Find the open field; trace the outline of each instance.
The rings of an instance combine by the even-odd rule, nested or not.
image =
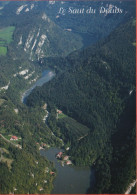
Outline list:
[[[58,114],[58,119],[61,119],[66,117],[68,116],[62,113],[60,114]]]
[[[0,57],[1,55],[5,56],[7,52],[7,47],[0,46]]]
[[[15,29],[15,27],[11,26],[9,27],[5,27],[7,28],[0,29],[0,57],[1,55],[5,56],[7,52],[7,45],[12,42],[13,38],[12,40],[13,33]]]
[[[7,28],[0,29],[0,40],[5,41],[8,45],[12,40],[12,36],[15,29],[15,27],[11,26],[9,27],[5,27]]]
[[[9,168],[10,169],[11,169],[11,165],[13,161],[13,160],[2,156],[2,157],[1,161],[5,163],[7,163],[7,165]]]

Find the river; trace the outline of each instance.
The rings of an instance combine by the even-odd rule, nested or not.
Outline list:
[[[62,150],[57,148],[51,148],[47,150],[41,150],[40,152],[42,156],[46,156],[50,161],[54,162],[55,166],[55,167],[57,170],[57,176],[54,182],[54,188],[51,194],[84,194],[87,192],[88,188],[94,184],[94,171],[89,168],[90,167],[85,168],[81,168],[70,166],[65,165],[63,168],[61,164],[56,158],[55,155]]]
[[[54,163],[57,170],[57,175],[54,181],[54,188],[52,192],[52,194],[84,194],[87,192],[88,188],[92,186],[93,185],[95,180],[94,177],[94,171],[89,168],[81,168],[70,166],[65,165],[63,168],[60,163],[60,161],[59,163],[55,157],[55,155],[62,149],[55,148],[51,148],[47,150],[42,150],[40,151],[41,155],[46,157],[46,158]],[[55,73],[50,70],[45,70],[43,73],[41,78],[37,80],[35,84],[23,93],[21,97],[21,101],[25,104],[25,100],[27,97],[32,91],[36,86],[41,86],[51,80],[55,75]]]
[[[41,78],[40,78],[34,83],[32,87],[31,87],[22,94],[21,99],[22,103],[26,103],[25,102],[26,97],[30,94],[35,87],[40,86],[41,86],[45,83],[46,83],[52,79],[55,75],[56,74],[52,71],[50,70],[47,70],[43,71],[43,72],[41,76]]]

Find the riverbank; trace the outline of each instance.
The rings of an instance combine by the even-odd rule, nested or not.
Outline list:
[[[30,94],[33,90],[34,89],[36,88],[34,87],[41,86],[45,83],[46,83],[52,79],[55,75],[56,74],[52,71],[50,70],[47,70],[43,71],[43,72],[41,76],[41,78],[40,78],[28,89],[21,95],[21,102],[24,103],[25,103],[25,100]]]
[[[45,157],[49,160],[53,162],[54,162],[55,167],[57,170],[57,175],[54,181],[54,188],[51,194],[83,194],[87,193],[88,188],[94,183],[94,171],[89,167],[85,168],[81,167],[82,168],[78,167],[70,166],[66,165],[62,166],[60,162],[56,157],[56,153],[57,154],[62,151],[62,152],[64,151],[58,148],[51,148],[47,150],[42,150],[41,149],[40,154]]]
[[[40,154],[48,159],[48,160],[53,162],[57,171],[57,173],[56,177],[54,181],[54,188],[52,192],[50,193],[55,194],[82,194],[80,193],[85,194],[90,186],[91,186],[92,180],[94,184],[94,174],[91,168],[80,168],[72,166],[69,166],[64,163],[62,167],[61,162],[56,159],[56,154],[63,150],[56,148],[50,148],[46,150],[40,150]],[[41,78],[36,81],[36,83],[23,93],[21,97],[21,100],[25,105],[25,101],[28,96],[33,90],[35,87],[40,86],[41,86],[51,80],[55,75],[55,74],[53,71],[49,70],[45,70],[43,73]],[[49,114],[46,109],[46,114],[44,118],[42,119],[44,122],[45,123]]]

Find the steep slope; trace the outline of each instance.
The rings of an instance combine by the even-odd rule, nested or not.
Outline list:
[[[14,49],[18,49],[18,48],[23,50],[28,54],[30,59],[33,60],[39,59],[43,57],[65,56],[71,52],[82,47],[82,41],[80,37],[81,36],[77,36],[70,32],[65,31],[62,29],[49,18],[46,14],[45,10],[41,9],[41,7],[37,6],[40,4],[36,3],[32,3],[28,2],[29,3],[19,2],[11,2],[5,6],[2,10],[2,15],[0,16],[1,26],[2,27],[6,25],[11,25],[15,26],[14,39]]]
[[[128,184],[133,183],[135,168],[135,156],[133,152],[135,148],[135,130],[134,126],[135,120],[135,79],[134,56],[135,48],[134,29],[135,21],[129,23],[121,27],[113,33],[105,40],[85,50],[78,51],[73,53],[66,58],[65,56],[71,52],[82,47],[92,44],[101,38],[107,35],[122,22],[134,15],[135,9],[134,4],[128,2],[122,3],[117,2],[115,5],[124,9],[124,13],[120,15],[111,15],[107,14],[92,16],[75,15],[58,16],[58,11],[61,6],[70,7],[68,6],[88,8],[91,2],[77,2],[56,2],[52,1],[46,2],[16,2],[0,2],[0,32],[5,32],[2,30],[13,28],[13,32],[9,34],[10,42],[7,37],[0,37],[0,46],[5,47],[6,54],[0,56],[0,193],[16,193],[21,194],[34,193],[50,193],[53,187],[53,179],[56,174],[53,164],[40,156],[39,151],[40,147],[61,147],[63,144],[61,137],[65,142],[65,147],[69,146],[71,150],[67,152],[72,158],[73,162],[78,165],[95,165],[95,168],[97,181],[94,189],[89,189],[89,192],[98,193],[109,192],[116,193],[126,192]],[[30,87],[41,75],[41,70],[51,66],[56,70],[57,75],[54,80],[37,91],[41,93],[33,93],[34,97],[28,100],[29,105],[42,105],[48,102],[48,110],[50,112],[48,123],[49,127],[43,121],[48,111],[38,106],[31,108],[24,105],[20,102],[22,92]],[[56,108],[63,110],[68,116],[56,120]],[[112,6],[109,4],[101,4],[98,2],[95,7],[103,6],[107,8]],[[18,140],[10,140],[11,136],[18,137]],[[120,178],[117,174],[117,169],[120,174]],[[50,172],[55,172],[52,176]]]
[[[63,29],[69,29],[74,33],[81,36],[83,40],[83,47],[86,47],[94,43],[100,39],[106,36],[122,22],[126,21],[126,19],[131,17],[134,16],[135,18],[135,1],[130,2],[130,1],[122,2],[124,1],[117,2],[119,1],[106,1],[108,2],[102,1],[81,1],[59,2],[55,1],[54,4],[46,6],[46,12],[49,17],[57,24]],[[116,11],[117,10],[122,10],[122,12]],[[66,13],[62,13],[62,10],[66,11],[64,12]],[[113,14],[113,13],[117,13],[118,14]]]
[[[107,39],[101,42],[94,46],[80,52],[76,52],[71,55],[67,57],[68,63],[70,65],[69,70],[62,74],[57,76],[53,81],[36,90],[35,89],[35,94],[37,90],[41,93],[39,97],[44,99],[44,95],[47,99],[51,100],[64,109],[67,107],[68,111],[66,112],[71,113],[75,112],[74,116],[78,119],[79,115],[77,110],[81,105],[81,109],[84,114],[92,112],[94,107],[90,108],[91,105],[89,103],[85,108],[83,103],[89,100],[92,102],[96,101],[96,98],[103,98],[102,101],[108,99],[108,106],[114,98],[125,98],[125,96],[130,94],[134,90],[135,74],[135,47],[133,43],[135,42],[135,27],[133,22],[129,22],[113,32]],[[35,103],[39,103],[39,99],[35,99],[33,92],[31,97],[35,102],[28,100],[28,104],[32,105]],[[123,30],[125,31],[123,37]],[[107,94],[107,92],[110,93],[112,94]],[[82,121],[84,122],[84,118]],[[88,121],[88,119],[85,120]],[[90,125],[90,119],[89,122]]]
[[[65,56],[68,54],[72,51],[73,51],[81,47],[82,45],[80,38],[75,36],[75,35],[63,31],[62,29],[49,19],[45,12],[41,13],[37,16],[33,16],[29,19],[24,20],[20,27],[19,25],[15,33],[15,36],[17,40],[16,45],[19,45],[16,47],[21,47],[25,50],[24,51],[30,54],[30,58],[31,60],[35,59],[35,55],[39,61],[40,58],[47,57]],[[22,29],[22,26],[26,26],[24,27]],[[34,17],[36,17],[35,19],[34,21]],[[27,20],[27,25],[26,23]]]
[[[127,2],[121,3],[117,2],[113,4],[109,3],[91,2],[64,2],[59,2],[10,2],[5,5],[2,4],[0,19],[0,24],[1,28],[8,26],[15,26],[16,28],[14,35],[14,42],[15,50],[19,48],[23,50],[28,54],[30,59],[33,60],[39,59],[45,57],[50,57],[65,56],[74,51],[78,49],[92,44],[108,34],[122,22],[127,18],[135,15],[134,3]],[[122,10],[122,13],[114,14],[108,14],[105,12],[100,15],[100,9],[103,9],[112,11],[117,8]],[[96,14],[87,14],[86,11],[88,8],[96,9]],[[77,14],[77,10],[81,10],[81,8],[85,10],[84,14]],[[59,14],[61,8],[66,10],[65,15]],[[69,13],[69,9],[74,10],[74,13]]]
[[[65,113],[90,128],[88,135],[78,142],[73,143],[69,152],[74,162],[78,165],[91,165],[96,164],[96,168],[97,182],[101,180],[101,182],[96,184],[93,193],[107,193],[112,190],[115,193],[124,193],[124,189],[126,192],[126,187],[132,180],[135,176],[135,137],[130,135],[135,133],[135,86],[135,39],[135,20],[131,19],[126,24],[122,25],[112,33],[108,38],[101,42],[80,52],[71,53],[67,58],[69,66],[69,70],[56,77],[48,84],[34,90],[28,98],[27,103],[29,106],[40,105],[42,101],[49,103],[53,103]],[[122,144],[123,150],[116,146],[118,143],[122,143],[119,136],[121,136],[121,140],[125,139],[127,142]],[[114,188],[111,189],[111,186],[114,186],[113,179],[118,177],[119,181]],[[116,168],[121,171],[121,177],[117,176]],[[126,157],[127,162],[123,163],[123,169],[121,169],[121,164]],[[124,145],[128,145],[130,153],[126,153],[127,149]],[[124,133],[125,126],[124,123],[128,125]],[[130,121],[129,114],[133,114]],[[128,167],[130,171],[126,176]],[[120,187],[117,186],[120,181]],[[128,139],[129,135],[132,139]],[[122,155],[124,150],[125,155]],[[112,137],[116,134],[115,138]],[[119,139],[117,144],[118,137]]]

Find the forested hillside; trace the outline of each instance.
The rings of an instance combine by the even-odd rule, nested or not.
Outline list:
[[[135,17],[135,2],[128,2],[123,1],[114,3],[89,1],[32,1],[1,1],[0,4],[0,194],[50,194],[53,189],[53,183],[58,173],[53,162],[49,161],[40,155],[40,150],[48,150],[49,148],[56,147],[65,151],[64,155],[68,155],[74,166],[90,166],[95,173],[95,181],[94,186],[89,187],[87,193],[125,193],[130,183],[134,182],[135,178],[135,94],[136,90],[135,85],[135,52],[136,48],[135,29],[136,22]],[[24,94],[34,86],[47,69],[54,76],[52,80],[41,87],[36,87],[29,97],[23,101]],[[92,7],[98,11],[102,7],[107,10],[120,9],[124,11],[120,14],[78,14],[77,10],[82,9],[86,10]],[[76,13],[62,15],[59,11],[60,7],[66,9],[73,8]],[[135,192],[135,187],[131,190],[131,194]]]
[[[67,57],[70,68],[63,73],[55,78],[49,83],[40,88],[34,90],[27,100],[27,105],[32,106],[41,105],[42,102],[53,103],[65,113],[88,127],[90,131],[87,136],[72,145],[69,153],[76,165],[95,165],[97,181],[101,180],[101,182],[97,183],[92,193],[107,193],[111,191],[114,193],[118,193],[126,191],[127,184],[131,182],[135,175],[135,94],[135,25],[135,20],[132,19],[111,33],[107,39],[103,40],[97,44],[82,51],[73,53]],[[120,176],[116,175],[116,170],[119,170]],[[122,143],[122,148],[118,145]],[[128,172],[125,170],[127,169],[131,170]],[[113,185],[116,181],[116,186]]]
[[[0,30],[8,26],[8,27],[12,26],[15,28],[14,35],[14,49],[20,49],[29,55],[30,60],[39,60],[44,57],[55,57],[66,56],[70,53],[79,49],[83,47],[86,47],[96,42],[100,39],[106,36],[121,23],[126,21],[126,19],[132,16],[135,16],[134,2],[117,2],[113,3],[101,2],[96,2],[88,1],[84,2],[76,1],[78,2],[68,1],[63,2],[61,1],[56,1],[52,3],[48,1],[32,2],[15,2],[17,1],[11,2],[1,3],[0,18]],[[90,8],[96,9],[97,14],[70,14],[67,10],[63,16],[59,11],[61,7],[66,10],[70,8],[75,9],[84,9],[85,11]],[[114,9],[115,7],[119,8],[123,10],[122,14],[99,14],[99,10],[102,5],[106,9]]]

